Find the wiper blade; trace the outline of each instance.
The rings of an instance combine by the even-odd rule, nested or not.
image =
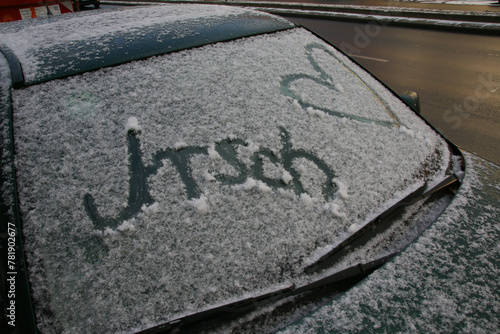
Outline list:
[[[198,333],[200,328],[205,329],[218,322],[230,321],[258,308],[271,304],[289,297],[297,296],[327,286],[341,286],[344,282],[353,283],[352,279],[356,277],[365,276],[372,272],[390,259],[395,254],[391,254],[366,263],[360,263],[312,282],[300,286],[290,285],[284,288],[268,293],[227,304],[202,311],[173,320],[161,325],[140,332],[137,334],[182,333]]]
[[[304,273],[311,274],[320,271],[332,265],[336,260],[338,255],[341,251],[346,249],[356,241],[362,237],[369,239],[376,233],[368,235],[367,231],[373,231],[373,229],[379,225],[390,225],[395,217],[406,207],[414,204],[429,197],[434,194],[444,189],[448,189],[453,186],[459,184],[459,179],[454,175],[450,175],[444,179],[439,183],[426,191],[427,185],[425,184],[414,191],[401,200],[367,223],[361,228],[352,234],[348,236],[330,251],[315,262],[304,269]]]
[[[295,287],[293,284],[286,287],[275,291],[257,296],[244,299],[212,308],[189,315],[176,319],[164,324],[139,332],[138,334],[168,333],[175,330],[188,326],[191,326],[215,319],[220,320],[229,320],[239,316],[244,313],[248,312],[257,308],[287,297],[293,294]]]

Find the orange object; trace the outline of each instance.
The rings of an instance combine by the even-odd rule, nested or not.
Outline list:
[[[0,22],[5,22],[41,17],[45,17],[51,15],[58,15],[66,13],[73,12],[78,10],[78,1],[70,0],[46,0],[48,1],[40,0],[0,0]]]

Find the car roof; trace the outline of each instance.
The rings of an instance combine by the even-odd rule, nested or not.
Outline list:
[[[294,24],[286,20],[268,14],[241,8],[205,5],[156,5],[154,11],[147,7],[130,9],[122,8],[116,10],[79,13],[71,16],[61,15],[56,17],[15,22],[0,26],[0,49],[10,63],[14,87],[34,84],[148,57],[234,39],[293,28]],[[48,32],[41,35],[40,31]]]

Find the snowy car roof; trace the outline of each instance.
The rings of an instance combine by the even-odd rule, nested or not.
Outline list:
[[[28,85],[151,56],[247,36],[287,29],[295,26],[290,22],[268,14],[235,7],[216,7],[208,5],[180,5],[174,6],[165,5],[152,8],[123,8],[106,12],[87,12],[69,16],[64,15],[48,18],[16,22],[12,24],[0,26],[0,49],[8,55],[18,57],[23,74],[13,73],[18,79],[13,81],[14,86],[22,84],[21,80],[24,74],[24,84]]]
[[[32,292],[40,331],[54,327],[68,332],[132,332],[172,322],[241,300],[254,300],[277,291],[295,291],[362,263],[382,260],[408,243],[435,215],[423,214],[424,203],[413,204],[393,231],[385,231],[361,251],[350,253],[326,269],[309,270],[345,239],[365,229],[378,217],[404,199],[431,189],[452,174],[455,163],[446,141],[389,90],[343,54],[307,30],[283,23],[287,29],[182,50],[15,89],[0,96],[12,98],[12,122],[18,195]],[[198,7],[202,13],[207,7],[170,6],[161,8],[174,17],[177,9],[187,19],[176,25],[177,32],[190,31],[189,13]],[[123,25],[123,11],[102,14],[107,24]],[[210,7],[210,12],[233,18],[233,9]],[[126,14],[151,16],[159,9],[148,7]],[[403,229],[409,218],[418,225],[408,235]],[[36,81],[43,69],[32,67],[30,83]],[[11,69],[0,56],[0,69],[3,76]],[[9,122],[2,122],[0,134],[8,133]],[[163,35],[159,28],[156,39],[185,35]],[[151,35],[138,33],[133,39],[149,39]],[[3,174],[12,173],[12,165],[5,164]],[[253,13],[244,10],[243,23]],[[97,30],[88,39],[98,42]],[[0,110],[9,114],[11,105]],[[238,25],[239,13],[232,24]],[[198,24],[199,14],[192,19]]]

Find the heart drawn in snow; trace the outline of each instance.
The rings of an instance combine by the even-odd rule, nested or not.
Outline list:
[[[338,117],[343,117],[367,123],[372,123],[384,126],[399,126],[400,122],[396,116],[384,100],[364,82],[364,80],[351,70],[339,59],[332,53],[323,46],[318,44],[308,44],[306,48],[307,57],[314,70],[318,72],[319,76],[313,76],[306,74],[292,74],[283,77],[281,83],[281,92],[285,95],[295,99],[304,109],[311,108],[322,111],[330,115]],[[356,108],[350,106],[348,112],[339,107],[335,107],[337,97],[342,93],[342,87],[335,84],[333,79],[319,64],[314,57],[313,53],[314,49],[320,50],[325,52],[339,61],[354,80],[359,80],[361,88],[358,92],[360,94],[370,94],[369,99],[377,101],[374,105],[384,113],[381,116],[379,110],[373,111],[379,113],[379,117],[376,115],[371,115],[365,110],[363,115],[360,107],[356,115]],[[352,101],[354,103],[358,103],[360,106],[365,107],[364,102]],[[309,93],[307,98],[305,93],[306,89]],[[355,99],[359,96],[353,96]]]

